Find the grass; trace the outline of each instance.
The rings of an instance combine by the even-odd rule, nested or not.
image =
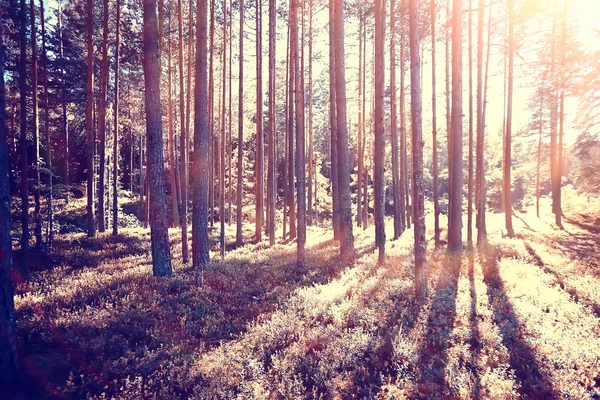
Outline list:
[[[373,244],[374,230],[355,228],[357,257],[353,264],[341,263],[328,229],[308,227],[307,272],[300,275],[295,268],[295,243],[252,243],[253,224],[243,227],[248,244],[234,249],[232,241],[223,260],[214,241],[203,288],[193,286],[194,271],[181,263],[180,230],[170,230],[175,274],[169,279],[151,277],[149,231],[138,227],[121,229],[118,239],[104,233],[90,240],[82,233],[69,233],[57,236],[53,268],[31,272],[31,282],[20,286],[15,300],[20,351],[29,381],[28,393],[33,397],[82,398],[396,398],[478,398],[501,399],[526,398],[600,398],[600,302],[598,258],[600,242],[597,221],[578,212],[567,213],[563,231],[537,217],[530,211],[515,218],[516,238],[503,238],[500,228],[490,229],[490,243],[485,248],[448,259],[443,251],[429,250],[430,292],[425,302],[415,301],[412,265],[412,232],[407,231],[399,240],[387,243],[388,264],[377,268]],[[503,214],[489,214],[488,227],[502,227]],[[227,228],[227,239],[234,241],[234,226]]]

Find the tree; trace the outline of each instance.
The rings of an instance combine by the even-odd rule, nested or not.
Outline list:
[[[409,201],[410,191],[408,185],[408,164],[407,143],[406,120],[405,105],[406,101],[405,94],[406,89],[405,84],[405,33],[401,24],[400,47],[400,158],[401,162],[400,181],[400,188],[399,192],[400,196],[400,210],[404,221],[404,226],[410,228],[410,210]]]
[[[436,79],[436,23],[435,1],[431,1],[431,23],[432,45],[431,55],[432,61],[432,140],[433,188],[434,216],[434,239],[436,249],[440,246],[439,203],[438,172],[438,153],[437,130],[437,102]]]
[[[119,58],[120,54],[120,20],[121,0],[116,0],[116,27],[115,50],[115,74],[114,103],[114,130],[113,153],[113,221],[112,233],[114,236],[118,235],[118,162],[119,154],[118,149],[119,127],[119,68],[120,62]]]
[[[340,227],[338,177],[338,157],[337,134],[338,129],[337,125],[336,102],[336,92],[335,85],[336,81],[335,74],[336,73],[335,66],[335,33],[334,29],[335,23],[335,16],[334,12],[335,0],[329,0],[329,77],[330,81],[329,90],[329,111],[330,133],[330,141],[331,161],[330,176],[332,191],[332,213],[334,240],[338,240]]]
[[[484,133],[485,125],[484,118],[485,102],[483,98],[482,76],[483,72],[483,41],[484,15],[485,0],[479,0],[478,19],[478,37],[477,60],[477,86],[476,101],[477,105],[476,126],[477,133],[476,152],[476,195],[477,211],[476,224],[478,232],[477,235],[477,241],[478,245],[482,245],[486,238],[485,215],[485,208],[486,204],[485,197],[485,179],[484,140]],[[489,37],[488,39],[488,51],[489,49]],[[490,4],[490,11],[492,7]]]
[[[38,101],[38,67],[37,44],[37,38],[35,16],[35,7],[34,0],[30,0],[31,36],[32,70],[32,105],[33,123],[34,159],[33,164],[35,176],[34,197],[34,216],[35,228],[36,250],[40,251],[42,244],[42,223],[40,199],[40,188],[41,184],[40,173],[40,151],[39,128]]]
[[[410,28],[409,33],[411,68],[411,111],[413,154],[413,179],[414,231],[415,273],[415,291],[417,298],[424,299],[427,295],[427,278],[426,251],[424,201],[423,168],[423,154],[422,121],[422,102],[420,84],[420,72],[421,66],[419,48],[418,0],[409,0],[409,22]]]
[[[93,0],[87,0],[87,80],[86,91],[87,95],[86,110],[87,153],[87,207],[88,237],[94,237],[96,232],[94,204],[94,169],[95,147],[94,118],[94,90],[93,35],[93,23],[94,19],[93,12]]]
[[[474,162],[473,153],[473,132],[474,128],[473,119],[473,69],[472,28],[472,14],[473,4],[472,0],[469,0],[468,23],[468,30],[469,74],[469,116],[468,159],[468,205],[467,216],[468,220],[467,225],[467,237],[468,245],[472,246],[472,225],[473,203],[473,166]]]
[[[209,262],[208,223],[208,196],[209,176],[209,141],[208,108],[207,58],[208,54],[207,45],[207,0],[198,0],[197,9],[196,58],[194,125],[194,154],[192,180],[193,197],[194,201],[192,219],[192,241],[193,265],[196,272],[196,283],[201,286],[203,282],[203,269]]]
[[[0,25],[0,386],[11,387],[20,377],[19,365],[17,351],[15,325],[14,295],[12,251],[11,236],[9,174],[10,168],[8,142],[8,132],[6,124],[5,112],[6,108],[5,69],[4,21]],[[21,0],[21,13],[24,6],[24,0]],[[25,41],[21,42],[21,49],[23,49]],[[24,75],[24,70],[20,70],[20,75]],[[23,39],[23,31],[21,31],[21,39]],[[23,92],[21,98],[25,97]]]
[[[357,225],[362,227],[362,195],[363,175],[364,165],[362,141],[364,127],[362,115],[363,111],[363,74],[363,50],[366,43],[363,42],[363,25],[365,25],[365,20],[363,11],[359,11],[359,31],[358,33],[359,49],[358,85],[358,123],[357,146],[357,162],[358,166],[357,177]]]
[[[222,129],[220,153],[220,172],[219,176],[220,196],[219,214],[220,222],[220,252],[222,259],[225,254],[225,163],[226,145],[227,141],[226,124],[226,88],[227,84],[226,73],[227,47],[228,40],[227,33],[227,4],[226,0],[223,0],[224,17],[223,30],[223,48],[222,77],[222,90],[223,94],[222,99]]]
[[[106,181],[105,177],[106,167],[106,111],[108,104],[108,26],[109,19],[108,6],[108,0],[103,0],[103,18],[102,41],[102,59],[100,73],[100,81],[99,85],[100,95],[98,111],[99,168],[98,191],[98,228],[99,232],[105,232],[105,212],[106,208],[105,193],[105,185]]]
[[[175,156],[174,122],[173,117],[172,92],[172,64],[171,41],[171,12],[169,8],[168,22],[167,63],[167,103],[168,125],[168,145],[169,167],[169,176],[171,196],[172,216],[172,227],[179,227],[180,218],[179,216],[178,197],[177,195],[178,191]]]
[[[400,183],[399,136],[397,122],[396,89],[396,62],[395,58],[396,54],[395,45],[395,0],[391,0],[390,3],[390,126],[392,145],[392,178],[394,203],[394,235],[393,240],[399,239],[404,230],[405,215],[402,212],[401,205],[404,201],[400,191],[401,181]]]
[[[64,150],[65,150],[64,181],[65,186],[69,186],[69,129],[67,111],[66,73],[65,70],[65,62],[63,46],[62,19],[62,0],[58,0],[57,21],[60,68],[61,81],[62,115],[61,113],[62,121],[63,136],[65,145]],[[70,195],[70,190],[67,190],[65,200],[68,204]]]
[[[451,134],[449,158],[450,169],[449,204],[448,233],[448,250],[452,252],[460,252],[462,248],[462,136],[462,7],[461,0],[454,0],[453,5],[452,32],[452,99],[451,122]]]
[[[557,146],[556,163],[556,178],[554,179],[555,193],[555,204],[554,208],[555,220],[556,225],[563,228],[562,221],[562,197],[561,192],[563,169],[563,144],[565,113],[565,96],[566,74],[567,66],[566,62],[567,42],[567,16],[568,12],[567,1],[563,1],[561,44],[560,76],[559,78],[560,92],[559,99],[560,103],[559,112],[559,133]]]
[[[308,44],[309,48],[308,65],[308,130],[309,140],[308,147],[308,224],[312,226],[315,215],[313,205],[313,186],[315,195],[316,194],[315,165],[314,155],[313,124],[313,84],[312,73],[313,51],[313,6],[314,0],[309,0],[309,35]]]
[[[277,194],[276,187],[276,162],[275,151],[276,147],[275,136],[275,110],[276,78],[275,71],[276,49],[276,7],[275,0],[269,0],[269,63],[268,116],[268,141],[268,197],[269,205],[268,232],[271,246],[275,244],[275,218],[276,198]]]
[[[168,232],[167,213],[165,189],[161,109],[160,76],[159,45],[157,10],[156,0],[143,0],[143,49],[144,57],[143,61],[145,88],[145,99],[148,170],[148,187],[151,198],[149,215],[150,221],[153,269],[154,276],[171,276],[172,270]]]
[[[257,80],[256,97],[256,133],[257,137],[256,148],[256,167],[255,171],[256,185],[256,218],[255,235],[258,243],[262,240],[262,229],[264,222],[264,144],[262,106],[263,101],[262,78],[262,0],[256,1],[256,74]]]
[[[239,47],[239,83],[238,106],[238,132],[237,155],[237,176],[236,209],[236,245],[241,245],[243,241],[242,233],[243,213],[242,204],[243,182],[243,124],[244,120],[243,105],[244,84],[243,55],[243,43],[244,35],[243,31],[244,23],[244,0],[240,0],[240,14]]]
[[[382,266],[385,262],[385,234],[384,211],[384,174],[385,152],[384,103],[384,82],[385,68],[384,64],[385,54],[384,46],[385,42],[385,0],[375,0],[375,68],[374,72],[375,76],[375,122],[374,181],[374,202],[376,245],[379,249],[378,264]]]
[[[512,108],[514,77],[513,78],[514,69],[514,0],[507,0],[508,14],[508,23],[509,27],[508,36],[508,87],[506,119],[506,129],[504,141],[503,184],[503,193],[505,212],[505,220],[507,235],[510,237],[514,236],[514,231],[512,223],[511,185],[511,172],[512,162],[511,158],[512,122]]]
[[[299,5],[298,0],[292,0],[291,6],[290,23],[291,30],[290,41],[291,58],[294,66],[294,97],[296,116],[295,114],[296,142],[296,167],[297,217],[297,268],[302,272],[305,268],[306,218],[305,167],[304,117],[304,99],[301,75],[302,71],[300,67],[298,26],[298,11]]]
[[[48,62],[47,58],[45,13],[44,2],[40,0],[40,15],[41,25],[42,47],[42,78],[44,90],[44,136],[46,140],[47,152],[48,189],[47,206],[47,236],[46,240],[48,253],[52,251],[53,233],[53,184],[52,161],[52,143],[49,126],[50,125],[49,114],[48,77]]]
[[[349,146],[347,126],[346,93],[345,62],[344,39],[344,0],[339,0],[337,6],[334,6],[335,16],[335,61],[337,136],[337,145],[338,149],[337,153],[338,169],[339,223],[340,255],[343,260],[351,260],[354,255],[354,244],[352,214],[351,208],[350,177]]]

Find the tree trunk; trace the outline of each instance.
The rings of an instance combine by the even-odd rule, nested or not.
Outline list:
[[[161,110],[159,42],[156,0],[144,0],[143,5],[144,59],[145,99],[147,146],[148,190],[151,197],[149,214],[151,234],[153,272],[153,276],[172,276],[172,268],[168,233],[167,210],[165,188]]]
[[[298,0],[292,0],[291,7],[290,22],[291,30],[290,41],[291,59],[293,60],[294,70],[293,76],[295,89],[293,98],[295,103],[296,153],[296,167],[297,217],[297,268],[302,272],[305,268],[306,217],[305,168],[304,118],[304,103],[302,81],[301,75],[303,72],[301,68],[299,50],[298,19],[298,11],[299,5]]]
[[[172,227],[179,227],[180,218],[179,217],[179,211],[177,195],[178,190],[177,187],[176,172],[175,151],[174,128],[173,114],[172,95],[172,64],[171,39],[170,35],[171,27],[171,12],[169,11],[168,19],[167,56],[167,92],[168,128],[168,145],[169,167],[169,174],[172,214]]]
[[[543,122],[543,88],[540,92],[539,122],[539,135],[537,153],[536,179],[536,215],[539,219],[540,215],[539,210],[540,188],[540,177],[541,155],[542,142]]]
[[[384,115],[384,100],[385,90],[384,83],[385,67],[384,63],[385,57],[385,0],[375,0],[375,68],[374,72],[375,76],[375,119],[374,136],[375,140],[374,163],[374,202],[376,245],[379,249],[378,264],[382,266],[385,262],[385,233],[384,210],[384,196],[385,140]]]
[[[446,20],[445,27],[445,90],[446,122],[447,150],[448,181],[448,188],[451,188],[453,175],[450,171],[452,170],[451,143],[452,136],[451,131],[451,102],[450,79],[450,31],[451,27],[450,6],[451,0],[446,0],[445,14]],[[449,204],[447,211],[449,216]],[[450,190],[448,190],[448,197],[450,193]]]
[[[405,105],[406,101],[405,91],[406,93],[405,78],[405,32],[401,25],[400,52],[400,158],[401,162],[400,181],[400,196],[401,200],[400,205],[400,210],[405,220],[405,227],[410,229],[410,205],[409,200],[410,192],[408,182],[408,160]]]
[[[290,53],[289,49],[290,39],[290,27],[288,22],[286,53],[286,68],[285,91],[285,105],[284,109],[286,121],[285,142],[284,150],[285,154],[285,158],[283,175],[284,189],[283,221],[282,234],[282,238],[285,242],[287,234],[287,222],[289,215],[289,192],[290,190],[288,166],[290,158],[289,144],[291,127],[289,106],[290,107],[290,72],[291,65],[290,64]]]
[[[476,223],[478,232],[477,237],[477,242],[480,246],[485,240],[485,224],[482,220],[485,212],[484,177],[485,170],[484,149],[484,125],[483,110],[484,110],[482,81],[483,67],[483,37],[485,0],[479,0],[478,21],[478,36],[477,59],[477,86],[476,101],[477,105],[476,126],[477,133],[476,154],[476,196],[477,218]]]
[[[358,166],[357,177],[357,226],[362,227],[362,196],[363,174],[363,161],[362,156],[363,152],[362,145],[363,130],[364,130],[362,114],[363,110],[362,106],[363,90],[363,74],[362,70],[363,62],[363,47],[364,49],[362,30],[363,32],[364,18],[363,11],[359,11],[359,31],[358,35],[359,47],[358,88],[358,119],[357,150],[357,162]]]
[[[334,9],[335,5],[334,0],[329,0],[329,68],[329,73],[330,83],[329,88],[330,92],[329,96],[330,110],[329,114],[330,124],[330,142],[331,160],[330,177],[332,189],[332,217],[333,221],[334,240],[339,240],[340,221],[339,210],[338,156],[337,135],[338,127],[337,125],[335,75],[335,45],[335,33],[334,29],[335,23],[335,18]]]
[[[367,32],[366,23],[366,16],[363,14],[363,26],[362,39],[363,47],[362,70],[362,84],[363,90],[362,105],[358,106],[362,108],[362,136],[360,160],[362,161],[362,166],[363,194],[362,199],[363,203],[362,210],[362,224],[363,230],[367,228],[368,224],[368,173],[365,165],[366,139],[367,136],[366,131],[366,53],[367,55],[366,47],[367,43],[366,30]]]
[[[344,0],[339,0],[336,7],[334,5],[335,17],[335,68],[336,92],[337,142],[338,179],[339,209],[339,226],[340,251],[341,259],[348,261],[354,257],[354,246],[353,227],[351,205],[349,147],[347,126],[345,61],[344,38]]]
[[[239,82],[238,109],[238,116],[237,171],[237,187],[236,210],[236,245],[240,246],[243,242],[242,231],[242,222],[243,213],[242,204],[243,182],[243,124],[244,120],[243,105],[244,82],[243,67],[243,40],[244,36],[243,32],[244,22],[244,0],[240,0],[240,21],[239,54]]]
[[[20,376],[15,325],[14,294],[14,276],[12,256],[10,206],[11,202],[9,176],[10,167],[8,145],[8,132],[6,128],[5,112],[6,108],[5,82],[4,78],[5,68],[5,50],[3,41],[4,35],[4,24],[0,24],[0,172],[0,221],[0,386],[11,387],[19,380]],[[21,39],[24,39],[24,17],[21,22]],[[20,18],[24,16],[24,0],[21,3]],[[21,45],[22,55],[26,41],[22,40]],[[26,94],[21,91],[21,105]],[[25,73],[24,67],[19,73],[19,77]],[[20,60],[22,67],[24,59]],[[24,107],[21,112],[25,112]]]
[[[64,185],[67,187],[65,199],[66,203],[68,204],[70,196],[69,183],[69,131],[67,111],[66,73],[65,68],[65,63],[63,47],[62,26],[62,0],[58,0],[58,9],[57,13],[58,21],[59,52],[61,83],[62,113],[62,125],[64,141],[65,145],[64,149],[65,153],[64,155],[65,159],[64,172]]]
[[[233,198],[232,163],[232,155],[233,151],[232,138],[232,81],[232,64],[233,54],[232,50],[233,42],[233,27],[231,15],[233,11],[232,4],[232,0],[229,0],[230,19],[229,24],[229,54],[231,55],[229,59],[229,67],[228,65],[229,73],[228,78],[229,82],[228,117],[228,147],[227,151],[228,155],[227,157],[228,169],[228,209],[227,214],[228,224],[231,225],[232,203]]]
[[[474,177],[473,170],[474,161],[473,154],[473,134],[474,130],[473,115],[473,70],[472,19],[473,0],[469,0],[468,22],[469,62],[469,128],[468,169],[468,205],[467,216],[468,220],[467,225],[467,240],[469,247],[472,246],[472,225],[473,203],[473,181]]]
[[[94,237],[96,233],[94,202],[94,169],[95,147],[94,120],[94,82],[93,31],[93,0],[87,0],[87,80],[86,91],[87,95],[86,108],[86,122],[87,144],[87,205],[88,237]]]
[[[105,232],[106,217],[105,215],[106,205],[105,197],[106,191],[105,185],[106,181],[105,171],[106,173],[106,111],[108,104],[107,96],[108,92],[108,22],[109,18],[108,7],[109,9],[108,0],[103,0],[103,17],[102,40],[102,58],[100,72],[99,93],[98,128],[99,173],[98,184],[98,232]]]
[[[434,213],[434,240],[436,249],[440,246],[440,236],[439,213],[440,209],[439,202],[438,174],[438,153],[437,130],[437,103],[436,80],[436,23],[435,2],[431,0],[431,22],[432,44],[431,56],[432,58],[432,146],[433,181],[433,191]]]
[[[257,77],[256,100],[256,135],[257,139],[256,146],[256,167],[255,171],[256,187],[256,207],[255,234],[257,242],[262,241],[262,228],[264,224],[264,143],[262,107],[263,98],[262,81],[262,0],[257,0],[256,5],[256,73]]]
[[[508,35],[509,48],[508,57],[508,85],[507,106],[506,127],[504,147],[504,161],[503,165],[504,187],[503,193],[504,197],[505,213],[505,219],[507,234],[510,237],[514,236],[512,221],[511,186],[511,175],[512,159],[511,155],[512,125],[512,112],[514,60],[514,0],[507,0],[509,30]]]
[[[313,50],[313,0],[309,0],[309,36],[308,79],[308,133],[309,137],[308,150],[308,217],[307,221],[309,225],[313,225],[315,215],[314,211],[313,196],[313,187],[314,185],[316,190],[315,168],[313,142],[313,89],[312,72]]]
[[[410,48],[411,70],[411,120],[413,151],[413,181],[414,227],[415,273],[415,293],[418,298],[423,299],[427,296],[427,274],[426,256],[427,246],[425,236],[424,191],[423,178],[423,153],[422,120],[422,104],[420,83],[420,66],[418,20],[418,0],[409,0],[409,16],[410,32],[409,36]]]
[[[390,3],[390,121],[392,148],[392,172],[393,194],[394,228],[394,235],[393,240],[399,239],[404,230],[404,215],[401,209],[401,203],[405,202],[401,194],[400,170],[399,149],[399,135],[397,123],[396,84],[395,37],[395,0],[391,0]]]
[[[210,34],[209,39],[210,43],[208,51],[209,51],[209,68],[208,89],[209,109],[208,113],[209,119],[209,198],[209,219],[211,229],[214,225],[214,201],[215,195],[214,184],[215,160],[216,156],[215,151],[215,141],[214,128],[215,124],[214,109],[214,24],[215,20],[214,16],[215,0],[210,0]]]
[[[276,50],[276,7],[275,0],[269,0],[269,78],[268,119],[269,117],[268,126],[268,199],[269,203],[268,232],[271,247],[275,244],[275,215],[277,191],[276,169],[277,169],[275,150],[276,146],[275,137],[275,128],[276,119],[275,115],[276,76],[275,72]],[[309,110],[309,124],[310,122],[311,114],[312,106]]]
[[[567,1],[563,1],[564,6],[562,14],[562,32],[561,55],[561,59],[560,94],[559,125],[559,130],[557,154],[556,171],[557,175],[556,180],[556,199],[555,222],[562,230],[562,196],[561,192],[562,180],[563,158],[563,140],[564,130],[565,108],[565,89],[566,69],[568,68],[566,64],[567,38],[567,28],[566,24],[568,8],[567,7]]]
[[[41,184],[40,173],[40,151],[39,128],[38,101],[38,77],[37,40],[35,16],[35,9],[34,0],[30,0],[31,35],[32,69],[32,108],[34,151],[35,149],[33,166],[35,175],[34,198],[34,211],[36,250],[40,251],[42,244],[42,222],[40,200],[40,188]]]
[[[112,232],[114,236],[118,235],[118,162],[119,154],[118,149],[119,127],[119,79],[120,33],[120,20],[121,0],[116,0],[116,28],[115,51],[115,72],[114,107],[114,132],[113,155],[113,223]]]
[[[288,140],[288,152],[287,156],[288,166],[288,198],[287,205],[288,209],[289,231],[289,240],[296,238],[297,233],[295,203],[295,177],[296,173],[295,169],[294,142],[295,135],[294,134],[294,98],[293,94],[295,90],[295,62],[291,51],[292,43],[291,22],[290,25],[290,38],[289,73],[288,102],[287,134]]]
[[[551,184],[552,200],[552,211],[555,215],[557,212],[558,204],[557,165],[557,126],[559,117],[558,116],[558,88],[556,82],[556,64],[555,66],[557,40],[556,36],[557,34],[556,19],[553,21],[551,50],[551,66],[550,77],[552,84],[550,103],[550,157]]]
[[[451,151],[449,155],[451,169],[450,169],[449,206],[448,231],[448,250],[451,252],[460,252],[462,248],[462,142],[462,7],[461,0],[454,0],[453,6],[452,49],[452,94],[451,127]]]
[[[44,1],[40,0],[40,16],[41,24],[42,46],[42,68],[44,91],[44,135],[46,140],[47,152],[48,187],[47,206],[47,220],[46,241],[48,253],[52,251],[52,245],[54,232],[53,231],[53,184],[52,161],[52,142],[49,127],[50,122],[49,117],[48,75],[47,60],[46,37]]]
[[[222,77],[222,128],[220,152],[220,171],[219,176],[220,198],[219,209],[220,231],[220,254],[222,258],[224,258],[225,252],[225,161],[227,137],[226,130],[226,87],[227,81],[226,77],[227,47],[228,38],[227,35],[228,12],[227,7],[227,1],[223,0],[224,17],[223,30],[223,48]]]
[[[179,75],[180,125],[180,162],[179,168],[180,172],[181,208],[181,221],[182,227],[181,231],[182,245],[182,260],[185,265],[189,260],[189,252],[187,240],[188,189],[187,164],[188,166],[187,155],[187,145],[188,135],[185,105],[184,67],[183,46],[183,17],[182,0],[178,0],[177,4],[178,24],[178,53]],[[189,87],[188,89],[188,99],[190,96]]]

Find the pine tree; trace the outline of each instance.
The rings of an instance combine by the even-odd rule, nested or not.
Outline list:
[[[385,0],[375,0],[375,68],[374,72],[375,76],[375,140],[374,163],[374,201],[376,244],[379,250],[378,264],[382,266],[385,262],[385,240],[384,203],[384,173],[385,151],[384,104],[384,82],[385,68],[384,64],[385,54],[384,46],[385,42]]]
[[[94,205],[94,169],[95,147],[94,116],[94,75],[93,34],[94,30],[93,23],[94,19],[93,12],[93,0],[87,0],[87,80],[86,91],[87,95],[86,110],[87,153],[87,207],[88,237],[94,237],[96,233],[95,208]]]

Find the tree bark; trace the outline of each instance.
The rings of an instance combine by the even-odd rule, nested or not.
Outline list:
[[[40,15],[41,25],[42,47],[42,68],[44,91],[44,136],[46,141],[47,151],[48,188],[47,203],[47,222],[46,239],[47,251],[51,253],[54,232],[53,229],[53,183],[52,160],[52,142],[49,127],[50,122],[49,117],[48,75],[47,51],[46,44],[45,13],[44,2],[40,0]]]
[[[353,227],[351,205],[349,147],[347,126],[345,61],[344,38],[344,0],[339,0],[334,8],[335,12],[335,63],[336,97],[337,137],[337,143],[338,149],[337,153],[338,169],[339,219],[340,228],[339,226],[340,251],[341,259],[348,261],[354,257],[354,246]]]
[[[227,1],[223,0],[224,17],[223,30],[223,48],[222,77],[222,130],[221,134],[219,186],[220,198],[219,209],[220,231],[220,254],[222,258],[224,258],[225,252],[225,170],[225,161],[227,137],[226,130],[226,96],[227,78],[226,74],[227,50],[227,44],[228,40],[227,31],[228,16]]]
[[[473,186],[474,172],[473,167],[474,163],[473,152],[473,136],[474,132],[473,113],[473,73],[472,24],[472,18],[473,0],[469,0],[468,22],[469,70],[469,130],[468,165],[468,186],[467,235],[467,241],[469,246],[472,246],[472,225],[473,203]]]
[[[94,78],[93,45],[93,23],[94,19],[93,12],[93,0],[87,0],[87,80],[86,91],[87,95],[86,108],[86,123],[87,145],[87,217],[88,227],[87,231],[88,237],[94,237],[96,233],[96,226],[94,204],[94,169],[95,147],[94,118]]]
[[[402,234],[404,230],[405,220],[402,212],[401,205],[405,200],[401,195],[399,148],[399,135],[397,123],[396,85],[395,34],[395,0],[391,0],[390,3],[390,126],[392,146],[392,173],[393,195],[394,227],[394,233],[393,240],[398,239]]]
[[[255,172],[256,186],[255,191],[256,203],[255,234],[257,242],[262,241],[262,228],[264,224],[264,143],[262,107],[263,100],[262,75],[262,0],[257,0],[256,5],[256,72],[257,76],[256,101],[256,136],[257,140],[256,145],[256,167]]]
[[[435,1],[431,1],[431,23],[432,45],[431,55],[432,59],[432,137],[433,189],[434,215],[434,237],[435,247],[439,249],[440,243],[440,233],[439,216],[440,208],[439,204],[438,169],[438,152],[437,129],[437,102],[436,79],[436,22]]]
[[[108,12],[109,4],[108,0],[103,0],[103,17],[102,40],[102,58],[100,72],[99,93],[98,126],[99,177],[98,182],[98,208],[97,212],[98,232],[105,232],[106,217],[105,213],[106,207],[106,178],[105,174],[107,165],[106,164],[106,111],[108,104],[108,24],[109,14]]]
[[[400,205],[400,210],[403,216],[404,224],[406,228],[410,228],[410,205],[409,200],[410,192],[408,182],[408,157],[407,144],[406,117],[405,106],[406,102],[405,69],[405,32],[401,25],[400,54],[400,161],[401,165],[400,178],[400,196],[401,200]]]
[[[58,0],[58,6],[57,17],[58,21],[59,53],[60,67],[61,83],[62,127],[65,146],[64,151],[65,162],[64,169],[64,184],[67,188],[65,198],[66,203],[68,204],[70,196],[69,183],[69,129],[67,111],[66,73],[65,68],[65,63],[63,46],[62,25],[62,0]]]
[[[512,158],[511,154],[512,146],[511,142],[512,138],[512,112],[514,60],[514,0],[507,0],[508,16],[509,29],[508,36],[509,47],[508,58],[508,87],[507,104],[506,127],[504,147],[504,161],[503,165],[504,187],[503,193],[505,209],[505,220],[507,235],[510,237],[514,236],[514,231],[512,223],[511,185],[511,176]]]
[[[276,74],[275,67],[276,55],[276,4],[275,0],[269,0],[269,64],[268,115],[268,141],[268,199],[269,203],[268,232],[271,247],[275,244],[275,215],[277,191],[276,169],[277,169],[275,150],[276,146],[275,137],[275,116]]]
[[[476,196],[477,218],[476,223],[478,232],[477,235],[477,241],[478,245],[482,245],[485,240],[485,223],[482,219],[485,214],[485,200],[484,189],[485,181],[484,177],[485,171],[484,148],[484,111],[482,79],[483,71],[483,37],[485,0],[479,0],[478,21],[478,37],[477,60],[477,96],[476,101],[477,105],[476,126],[477,133],[476,154]]]
[[[178,204],[176,170],[177,168],[175,160],[175,148],[173,112],[172,95],[172,64],[171,37],[170,33],[171,29],[171,13],[169,9],[168,22],[167,53],[167,101],[168,123],[168,145],[169,167],[169,175],[172,212],[172,227],[179,227],[179,223],[180,221]]]
[[[358,88],[358,119],[357,150],[357,221],[357,226],[362,227],[362,196],[363,174],[363,168],[364,166],[362,156],[363,152],[362,145],[362,140],[364,127],[362,122],[363,120],[362,116],[363,110],[362,106],[363,90],[363,73],[362,69],[363,65],[363,49],[365,45],[363,42],[363,25],[365,24],[363,11],[359,11],[359,31],[358,35],[359,47]]]
[[[240,246],[243,242],[242,232],[243,214],[242,204],[243,182],[243,124],[244,120],[243,105],[244,100],[243,96],[244,90],[243,52],[243,40],[244,36],[243,32],[244,22],[244,0],[240,0],[240,14],[239,61],[239,84],[238,107],[238,121],[237,166],[237,176],[236,221],[236,245]]]
[[[0,30],[0,386],[11,387],[21,378],[17,350],[17,345],[15,325],[14,294],[14,276],[12,256],[10,206],[11,202],[9,176],[10,166],[8,144],[8,134],[5,115],[6,106],[5,81],[4,77],[5,69],[4,24],[0,23]],[[21,21],[21,39],[24,39],[24,26],[25,22],[23,17]],[[24,17],[24,0],[21,0],[20,16]],[[25,41],[21,41],[21,57],[24,52]],[[21,91],[21,105],[26,94]],[[24,67],[19,73],[19,77],[25,73]],[[25,59],[21,58],[22,67]],[[21,112],[25,112],[24,107]]]
[[[178,24],[178,53],[179,75],[180,124],[180,161],[179,165],[180,175],[181,205],[181,219],[182,259],[183,263],[187,264],[189,260],[189,255],[187,231],[188,199],[188,179],[187,175],[188,155],[187,156],[188,126],[186,120],[184,75],[183,38],[183,17],[182,0],[178,0],[177,4]],[[188,99],[190,96],[189,87],[188,89]]]
[[[143,0],[144,61],[145,99],[147,146],[148,190],[151,197],[149,214],[151,234],[153,276],[172,276],[172,268],[168,232],[167,212],[165,188],[161,111],[160,76],[159,41],[156,0]]]
[[[411,120],[413,151],[413,187],[414,221],[415,279],[415,291],[417,298],[424,299],[427,295],[427,271],[426,256],[427,246],[425,236],[424,191],[423,178],[423,148],[424,144],[422,134],[422,102],[420,84],[420,66],[418,20],[418,0],[409,0],[409,17],[410,31],[409,35],[411,67]]]
[[[119,127],[119,87],[120,41],[120,20],[121,0],[116,0],[116,27],[115,50],[115,78],[114,101],[114,132],[113,155],[113,221],[112,233],[114,236],[118,235],[118,162],[119,154],[118,149]]]
[[[34,233],[36,241],[36,250],[40,250],[42,246],[42,222],[40,200],[40,188],[41,184],[40,173],[40,147],[39,130],[38,97],[38,72],[37,39],[35,15],[35,7],[34,0],[30,0],[31,36],[32,68],[32,115],[33,123],[34,157],[33,166],[35,175],[34,198],[34,216],[35,228]]]
[[[329,88],[330,92],[329,96],[330,110],[329,114],[330,124],[330,141],[331,161],[330,176],[332,191],[332,219],[334,235],[334,240],[339,240],[340,221],[339,210],[338,156],[337,135],[338,127],[337,125],[335,75],[335,33],[334,29],[335,23],[335,0],[329,0],[329,73],[330,83]]]
[[[315,217],[313,199],[313,193],[316,188],[316,178],[313,142],[313,87],[312,72],[313,50],[313,6],[314,0],[309,0],[309,38],[308,75],[308,142],[308,175],[308,206],[307,223],[312,226]]]
[[[375,0],[375,68],[374,72],[375,76],[375,113],[374,128],[375,132],[374,171],[374,202],[375,224],[375,242],[379,250],[378,261],[378,265],[384,265],[385,261],[385,244],[384,197],[385,139],[384,116],[384,101],[385,89],[384,85],[385,67],[384,63],[385,57],[385,0]]]
[[[451,122],[451,137],[450,144],[451,151],[449,155],[451,169],[450,170],[449,207],[448,230],[448,250],[451,252],[460,252],[462,249],[462,173],[463,169],[462,156],[462,7],[461,0],[454,0],[453,6],[452,33],[452,99]]]
[[[297,229],[295,197],[295,181],[296,175],[294,149],[295,148],[294,141],[295,137],[294,132],[294,123],[295,119],[294,112],[294,93],[296,89],[295,80],[295,60],[292,55],[292,30],[290,21],[290,35],[289,73],[288,96],[288,111],[287,126],[288,148],[287,160],[288,162],[288,198],[287,205],[288,209],[289,231],[289,240],[294,239],[297,235]]]

